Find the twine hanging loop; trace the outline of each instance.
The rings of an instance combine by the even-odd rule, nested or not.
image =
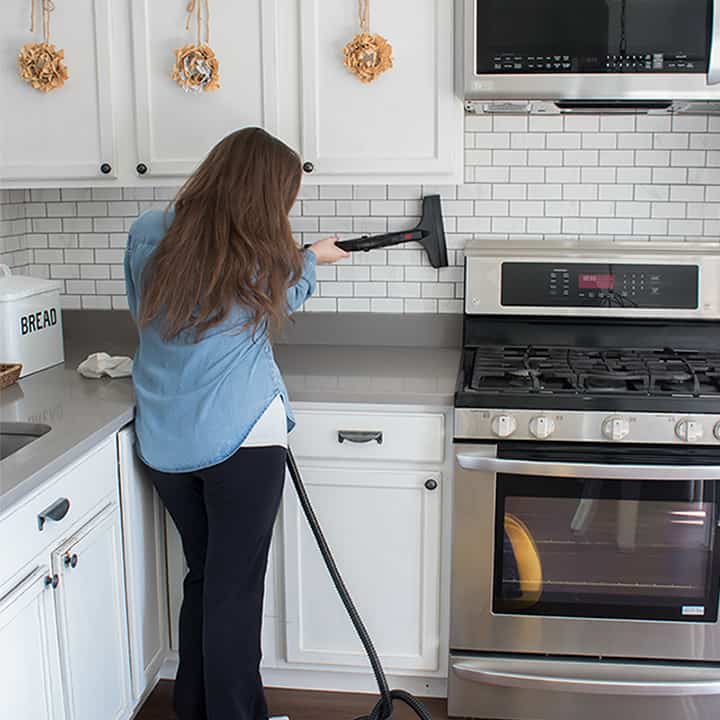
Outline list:
[[[42,31],[43,41],[39,43],[29,43],[23,46],[18,56],[18,65],[20,77],[35,89],[46,93],[63,86],[69,75],[67,68],[64,62],[64,50],[59,50],[50,42],[51,18],[55,8],[54,0],[40,0],[42,20]],[[35,33],[36,19],[35,0],[31,0],[31,32]]]
[[[372,83],[380,74],[393,67],[392,47],[385,38],[380,35],[370,33],[370,0],[359,0],[358,11],[360,30],[344,48],[344,66],[363,83]]]

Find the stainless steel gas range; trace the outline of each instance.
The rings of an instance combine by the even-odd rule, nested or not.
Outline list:
[[[454,505],[449,715],[510,720],[706,720],[720,716],[720,625],[719,621],[720,525],[720,249],[684,244],[658,248],[618,245],[561,245],[471,242],[467,249],[463,363],[456,392]]]

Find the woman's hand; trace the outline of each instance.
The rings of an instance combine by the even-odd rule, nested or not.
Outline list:
[[[349,256],[349,253],[339,247],[335,244],[338,239],[336,235],[321,239],[313,244],[307,249],[316,255],[318,264],[329,264],[334,263]]]

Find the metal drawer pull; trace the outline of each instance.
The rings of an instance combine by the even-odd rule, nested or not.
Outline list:
[[[466,680],[496,686],[581,694],[637,696],[673,696],[720,695],[720,675],[716,672],[697,673],[693,668],[687,671],[628,665],[619,665],[613,668],[592,667],[590,663],[554,663],[543,672],[540,667],[529,667],[527,663],[520,663],[518,667],[513,667],[508,663],[469,660],[453,663],[453,670],[460,677]]]
[[[66,498],[61,498],[52,505],[37,515],[38,528],[41,532],[43,530],[47,521],[50,520],[58,522],[65,518],[70,508],[70,501]]]
[[[376,441],[378,445],[383,443],[383,431],[358,431],[338,430],[338,442],[342,444],[346,440],[353,443],[359,443],[361,444]]]
[[[594,479],[674,481],[709,480],[720,480],[720,466],[635,465],[553,462],[533,461],[496,458],[474,453],[458,453],[456,462],[465,470],[535,476]]]
[[[65,567],[76,568],[78,563],[78,558],[77,554],[73,554],[72,557],[69,553],[64,556],[64,563]]]

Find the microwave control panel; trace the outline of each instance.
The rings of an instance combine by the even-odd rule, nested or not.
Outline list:
[[[669,55],[662,53],[590,55],[586,56],[576,56],[560,51],[547,54],[534,54],[506,52],[495,54],[492,58],[489,67],[478,68],[478,73],[501,74],[568,73],[672,73],[677,72],[681,73],[706,72],[706,63],[700,58],[691,57],[685,54]]]
[[[507,307],[599,307],[693,309],[698,308],[699,288],[699,268],[695,265],[609,264],[591,263],[549,263],[503,262],[501,272],[501,303]]]

